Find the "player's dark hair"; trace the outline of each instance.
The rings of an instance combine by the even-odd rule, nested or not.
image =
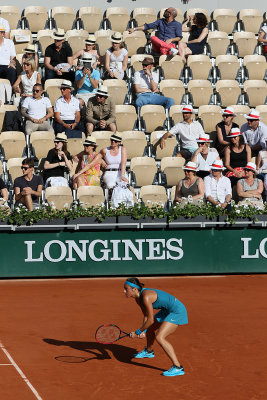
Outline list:
[[[138,278],[134,277],[132,278],[127,278],[127,282],[128,281],[140,287],[141,288],[140,291],[144,286],[144,284],[140,282]]]

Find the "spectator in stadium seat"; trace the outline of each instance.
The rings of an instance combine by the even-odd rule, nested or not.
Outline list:
[[[28,44],[26,48],[24,49],[23,50],[24,53],[22,59],[22,67],[24,62],[27,59],[33,59],[35,62],[36,68],[38,68],[39,62],[38,53],[37,53],[35,44]],[[24,71],[24,68],[23,69]]]
[[[71,81],[64,79],[60,87],[62,94],[56,101],[54,107],[55,129],[55,133],[60,133],[65,132],[68,138],[81,138],[83,129],[82,125],[80,122],[80,103],[78,99],[70,93],[73,89]]]
[[[25,130],[26,134],[30,135],[33,131],[54,131],[50,124],[49,119],[53,117],[53,110],[52,105],[48,97],[42,97],[43,89],[41,83],[34,84],[32,96],[25,98],[22,107],[21,112],[26,121],[26,125]]]
[[[14,102],[15,106],[19,106],[20,100],[22,104],[26,97],[31,97],[33,93],[33,88],[36,83],[41,84],[41,75],[37,70],[35,62],[33,58],[28,59],[24,59],[23,65],[24,69],[15,82],[13,86],[13,91],[19,95],[15,97]]]
[[[205,134],[201,124],[197,121],[193,120],[192,116],[193,112],[193,107],[190,105],[185,105],[182,110],[183,116],[183,121],[178,123],[173,127],[172,127],[170,131],[165,133],[161,139],[160,146],[163,149],[165,146],[165,141],[169,136],[173,136],[178,135],[181,142],[181,149],[177,156],[181,156],[185,158],[190,160],[195,151],[198,149],[197,138],[198,140],[201,135]]]
[[[95,96],[100,78],[100,74],[98,70],[94,69],[93,66],[95,63],[95,59],[89,54],[85,53],[80,60],[83,64],[82,70],[77,70],[75,74],[75,80],[77,88],[77,92],[76,97],[81,100],[81,107],[86,106],[88,101],[91,97]]]
[[[233,108],[231,107],[227,107],[226,109],[222,111],[223,119],[221,122],[216,125],[217,137],[217,145],[216,147],[218,151],[221,158],[223,158],[226,147],[229,146],[230,140],[229,136],[230,132],[233,128],[239,128],[238,124],[236,124],[233,120],[236,115]]]
[[[177,13],[176,8],[170,7],[164,11],[164,18],[159,19],[155,22],[128,29],[129,33],[136,31],[140,31],[152,29],[157,31],[157,36],[151,36],[150,40],[151,40],[153,51],[162,55],[173,55],[178,54],[178,50],[176,49],[176,45],[182,38],[182,27],[181,23],[175,20]]]
[[[209,136],[210,135],[205,134],[201,134],[198,140],[197,141],[199,147],[198,148],[194,153],[191,161],[195,162],[197,166],[197,176],[203,178],[208,175],[210,174],[210,170],[211,166],[215,161],[216,160],[220,159],[219,155],[216,149],[214,148],[210,148],[210,144],[212,141]]]
[[[256,171],[256,164],[250,161],[244,168],[245,174],[244,178],[240,179],[237,183],[237,192],[240,201],[239,204],[242,205],[248,204],[263,209],[264,207],[262,199],[263,185],[262,179],[256,178],[257,169]]]
[[[232,188],[235,184],[236,186],[237,181],[245,175],[244,168],[247,164],[247,163],[251,161],[251,150],[249,145],[244,143],[244,138],[239,128],[233,128],[230,133],[229,138],[230,136],[230,142],[229,146],[225,149],[225,166],[228,171],[225,176],[229,178],[231,181]]]
[[[135,72],[134,77],[134,81],[135,91],[137,95],[136,104],[137,108],[147,104],[161,105],[167,109],[174,105],[174,101],[171,97],[160,96],[158,88],[158,73],[153,72],[154,62],[151,57],[145,57],[142,62],[143,70]]]
[[[258,41],[263,44],[263,51],[266,56],[267,52],[267,25],[263,25],[261,28],[261,29],[260,33],[258,37]],[[1,20],[0,22],[1,24]]]
[[[28,210],[33,211],[35,207],[39,205],[39,199],[41,195],[43,186],[43,178],[39,175],[34,175],[34,160],[30,158],[27,158],[22,161],[22,167],[21,167],[23,175],[15,179],[14,182],[15,205],[22,204],[28,208]]]
[[[252,157],[257,156],[260,150],[265,149],[265,143],[267,136],[267,126],[259,120],[261,119],[259,111],[252,108],[249,114],[246,114],[245,117],[247,119],[247,123],[243,124],[241,128],[242,133],[246,144],[248,144],[251,148],[252,153]]]
[[[128,63],[128,52],[125,48],[122,39],[122,34],[119,32],[115,32],[111,37],[112,46],[106,51],[105,58],[105,70],[104,79],[124,79],[126,70]]]
[[[5,207],[7,206],[8,196],[8,191],[6,185],[1,177],[0,178],[0,207]]]
[[[65,40],[65,34],[64,29],[59,28],[59,29],[51,35],[54,40],[54,42],[46,48],[44,61],[45,67],[45,79],[49,79],[60,78],[69,80],[74,81],[74,72],[69,70],[71,69],[73,63],[72,58],[73,53],[70,46]]]
[[[221,160],[216,160],[211,167],[211,175],[204,177],[205,190],[205,194],[206,200],[215,206],[219,206],[224,209],[227,207],[229,210],[232,194],[232,192],[230,179],[222,175],[222,171],[225,169]]]
[[[182,27],[182,32],[190,32],[189,38],[187,43],[180,41],[179,44],[179,53],[185,63],[186,61],[185,56],[192,54],[202,54],[206,43],[208,33],[207,22],[208,24],[205,14],[201,13],[196,13],[193,18],[193,25],[190,27],[186,26],[191,19],[190,15],[185,22]]]
[[[94,97],[90,98],[87,104],[86,117],[86,131],[87,135],[91,135],[94,130],[109,130],[115,133],[116,131],[116,123],[115,104],[113,100],[109,97],[108,92],[108,87],[101,85],[97,90]]]
[[[68,139],[65,133],[58,133],[54,140],[55,147],[48,152],[44,165],[44,171],[43,175],[46,186],[68,186],[68,182],[64,175],[65,171],[69,172],[72,168],[72,159],[70,154],[67,149],[67,145]]]
[[[10,39],[10,27],[9,22],[5,19],[1,17],[0,18],[0,24],[3,25],[3,26],[5,30],[5,37],[6,39]],[[1,8],[0,10],[0,15],[1,13]]]
[[[0,78],[7,79],[10,81],[11,85],[13,85],[16,79],[16,53],[14,44],[12,40],[5,38],[5,27],[2,25],[0,25]]]
[[[197,177],[196,172],[197,174],[197,166],[195,162],[190,161],[182,168],[185,172],[185,178],[180,180],[177,185],[176,188],[174,200],[174,204],[177,203],[180,205],[184,205],[190,202],[199,205],[203,201],[205,190],[204,183],[201,177]]]
[[[96,48],[96,40],[95,35],[91,34],[90,34],[86,40],[85,38],[85,49],[78,50],[78,51],[74,53],[73,57],[73,61],[74,60],[78,58],[82,58],[85,54],[90,55],[95,58],[95,62],[93,66],[94,69],[97,69],[96,68],[99,63],[98,61],[100,57],[99,53]]]

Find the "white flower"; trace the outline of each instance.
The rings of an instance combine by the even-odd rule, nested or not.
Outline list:
[[[54,206],[53,204],[51,208],[55,210],[56,208],[55,204]]]
[[[238,214],[240,214],[241,211],[239,210],[241,209],[237,209],[236,212]]]

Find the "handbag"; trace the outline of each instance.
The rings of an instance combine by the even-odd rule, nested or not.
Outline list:
[[[116,185],[113,190],[111,199],[111,203],[112,207],[117,208],[121,204],[125,205],[126,207],[130,207],[134,205],[133,194],[129,188],[129,186],[126,182],[122,181],[121,181],[116,184]]]

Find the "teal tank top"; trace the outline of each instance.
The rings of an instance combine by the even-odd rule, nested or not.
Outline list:
[[[152,302],[153,309],[163,309],[167,311],[168,313],[172,312],[176,313],[182,310],[184,310],[185,306],[178,299],[172,295],[164,291],[156,289],[147,288],[143,288],[141,291],[141,297],[142,299],[142,294],[144,290],[152,290],[156,292],[157,294],[157,299],[153,304]]]

